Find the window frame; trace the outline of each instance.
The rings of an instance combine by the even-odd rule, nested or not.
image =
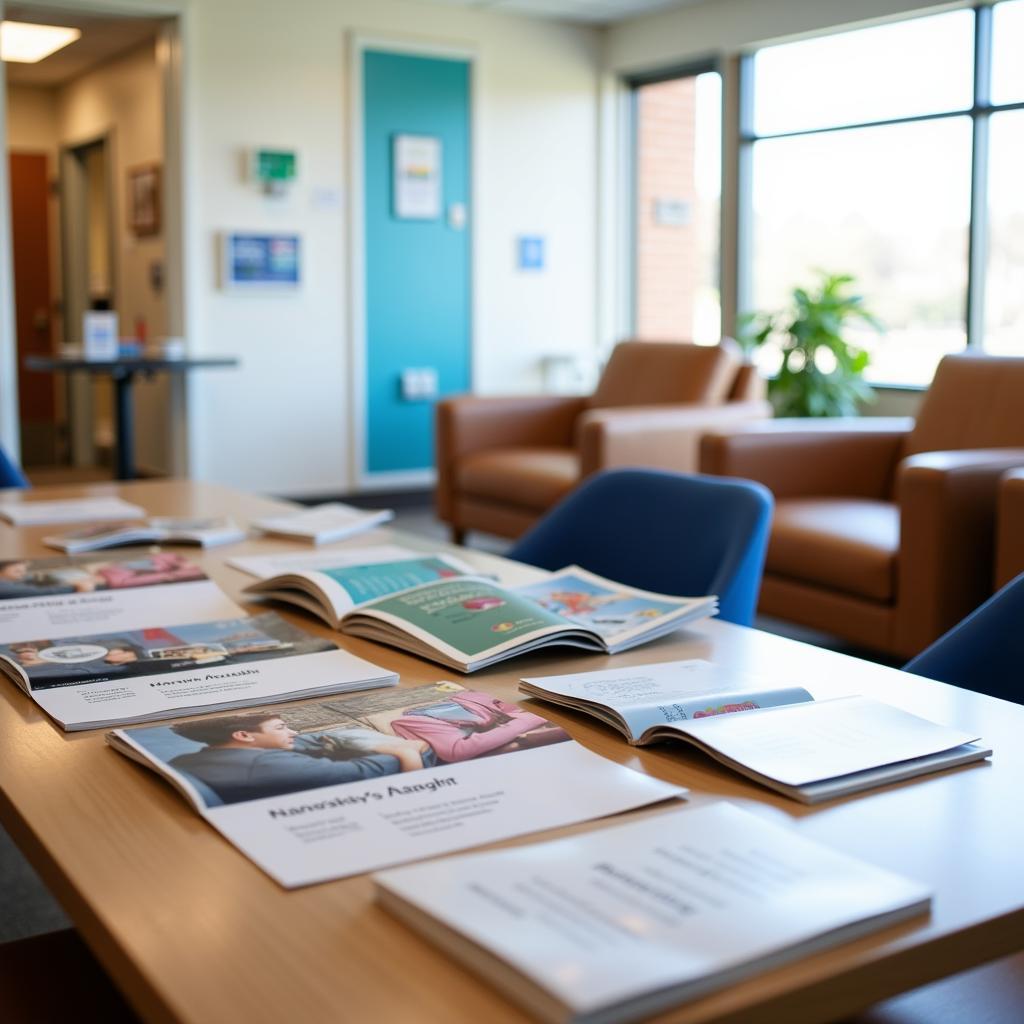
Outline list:
[[[990,120],[993,114],[1024,109],[1024,100],[998,104],[992,102],[993,21],[995,4],[979,4],[971,8],[974,15],[973,96],[971,107],[926,114],[857,122],[824,127],[759,134],[754,129],[754,60],[757,50],[742,54],[739,60],[739,121],[737,138],[737,226],[736,309],[731,312],[736,316],[751,308],[753,267],[753,185],[752,170],[754,145],[759,141],[834,133],[859,129],[967,117],[971,118],[972,134],[970,208],[968,231],[967,279],[965,286],[966,351],[984,351],[986,274],[988,261],[988,176],[990,137]],[[876,386],[888,389],[914,391],[925,390],[924,386],[897,382],[877,382]],[[842,33],[821,33],[823,37]]]
[[[625,320],[629,325],[631,336],[636,336],[638,323],[639,263],[637,253],[639,233],[638,187],[639,143],[639,91],[642,87],[685,78],[695,78],[702,74],[717,73],[724,84],[725,72],[722,59],[716,56],[710,56],[653,70],[625,75],[622,80],[627,90],[628,132],[628,146],[629,158],[625,191],[628,212],[626,238],[629,256],[626,266],[628,275],[628,307],[625,312]],[[723,184],[726,176],[724,172],[726,124],[724,95],[720,110],[723,168]],[[723,228],[720,212],[719,223],[719,279],[721,274]],[[720,313],[720,326],[725,314],[723,309]]]

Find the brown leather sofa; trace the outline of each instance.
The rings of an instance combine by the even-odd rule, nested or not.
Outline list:
[[[734,341],[725,338],[720,346],[708,347],[678,342],[624,342],[616,347],[593,396],[456,397],[439,402],[437,409],[437,512],[459,542],[467,529],[477,529],[507,537],[517,537],[588,474],[610,467],[638,466],[693,471],[697,467],[699,438],[704,431],[769,417],[772,411],[764,398],[764,381],[744,362]]]
[[[996,560],[994,586],[998,589],[1024,571],[1024,468],[1006,472],[1001,479],[999,487],[997,522]]]
[[[984,600],[992,591],[994,528],[998,482],[1007,468],[1024,465],[1024,360],[964,354],[943,358],[915,421],[874,418],[836,421],[777,420],[756,429],[707,435],[702,442],[701,469],[709,473],[745,477],[763,482],[775,493],[776,507],[758,611],[838,635],[858,644],[901,657],[912,657]]]

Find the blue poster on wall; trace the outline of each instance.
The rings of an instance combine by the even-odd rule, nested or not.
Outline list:
[[[230,289],[296,289],[300,283],[300,237],[295,234],[266,234],[227,232],[222,237],[222,285]]]

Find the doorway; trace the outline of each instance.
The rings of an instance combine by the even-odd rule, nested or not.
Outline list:
[[[357,482],[361,487],[404,486],[428,483],[433,473],[433,407],[438,398],[470,389],[472,329],[471,234],[471,58],[357,45],[360,107],[357,116],[356,222],[363,230],[354,247],[365,278],[354,282],[354,292],[364,317],[355,329],[360,395],[354,405],[363,417],[353,434],[363,442],[356,454]]]
[[[43,3],[4,5],[5,20],[77,28],[80,37],[36,63],[4,63],[1,120],[10,161],[11,207],[0,211],[0,224],[10,216],[12,268],[0,266],[0,298],[0,320],[17,325],[0,345],[5,372],[0,374],[0,435],[15,458],[19,453],[34,483],[69,482],[109,477],[114,435],[112,381],[103,374],[24,372],[26,354],[72,352],[82,343],[83,315],[89,310],[115,311],[121,338],[153,342],[182,334],[180,138],[180,49],[177,16],[133,16],[66,10]],[[148,476],[180,471],[185,458],[183,388],[160,377],[135,388],[138,462]],[[140,196],[155,196],[146,210],[137,209]],[[172,12],[179,0],[166,0]]]

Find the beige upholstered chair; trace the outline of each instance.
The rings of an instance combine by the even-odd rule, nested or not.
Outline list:
[[[701,468],[704,472],[750,478],[766,484],[775,494],[776,506],[759,607],[761,612],[838,635],[858,644],[901,657],[913,657],[992,593],[994,526],[999,479],[1009,467],[1024,466],[1024,360],[964,354],[943,358],[915,421],[874,418],[837,421],[782,420],[741,432],[709,434],[702,442]]]
[[[764,382],[743,362],[736,344],[729,339],[714,348],[678,342],[624,342],[616,347],[593,396],[457,397],[440,402],[437,411],[437,511],[459,541],[467,529],[478,529],[508,537],[517,537],[588,474],[611,467],[638,466],[695,471],[699,439],[703,431],[770,417],[771,409],[764,399]]]

